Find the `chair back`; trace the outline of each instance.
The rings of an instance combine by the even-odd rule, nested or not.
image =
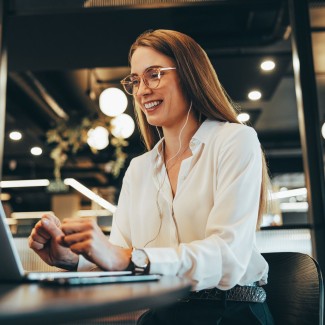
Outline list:
[[[323,281],[321,271],[318,264],[313,258],[306,254],[294,252],[277,252],[273,253],[262,253],[269,265],[269,271],[268,284],[264,287],[267,293],[267,302],[276,324],[297,325],[307,324],[314,325],[318,324],[323,325],[323,314],[324,302]]]

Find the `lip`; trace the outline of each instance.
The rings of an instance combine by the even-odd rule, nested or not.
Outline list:
[[[157,110],[155,109],[159,108],[163,101],[164,100],[151,100],[149,101],[143,102],[142,105],[143,109],[147,112],[151,112]]]

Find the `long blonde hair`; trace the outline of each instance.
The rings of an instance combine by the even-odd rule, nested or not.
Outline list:
[[[192,108],[197,118],[203,120],[207,118],[214,120],[225,121],[233,123],[239,123],[237,119],[237,110],[219,81],[218,77],[205,51],[189,36],[176,31],[159,29],[160,30],[148,31],[139,36],[130,48],[129,57],[130,63],[133,54],[138,47],[149,47],[169,57],[174,61],[179,77],[182,90],[188,102],[192,102]],[[149,124],[146,119],[144,114],[135,102],[135,110],[138,123],[143,139],[148,150],[152,149],[158,140],[158,135],[156,131],[156,127]],[[261,219],[267,207],[268,182],[269,180],[264,154],[262,151],[262,179],[258,217],[258,224],[260,224]]]

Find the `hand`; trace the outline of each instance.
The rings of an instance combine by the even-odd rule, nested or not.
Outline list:
[[[50,214],[46,214],[42,216],[41,220],[37,222],[31,233],[29,237],[29,244],[30,248],[34,250],[41,258],[45,262],[50,265],[70,270],[77,268],[79,258],[77,254],[73,253],[70,249],[65,247],[60,244],[60,239],[64,234],[60,228],[61,223],[59,219],[55,216]]]
[[[132,249],[127,249],[111,244],[94,219],[82,218],[70,218],[64,220],[61,228],[65,235],[62,239],[62,244],[64,244],[71,249],[71,251],[77,254],[82,254],[85,258],[94,263],[101,268],[105,270],[124,270],[129,266]]]

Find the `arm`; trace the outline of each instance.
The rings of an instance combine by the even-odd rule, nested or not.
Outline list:
[[[64,237],[62,237],[62,244],[67,246],[75,253],[79,255],[79,261],[78,270],[88,270],[93,269],[95,265],[105,270],[125,270],[129,266],[131,257],[132,247],[125,242],[121,234],[116,245],[110,242],[107,237],[102,231],[95,220],[89,219],[70,218],[64,220],[62,227],[64,233]],[[120,198],[124,197],[127,201],[126,194],[128,191],[124,181],[123,183]],[[115,219],[116,219],[114,215],[113,222],[113,229],[116,228]],[[121,205],[127,208],[127,204]],[[119,232],[115,231],[117,237]],[[129,227],[123,227],[126,229]]]

